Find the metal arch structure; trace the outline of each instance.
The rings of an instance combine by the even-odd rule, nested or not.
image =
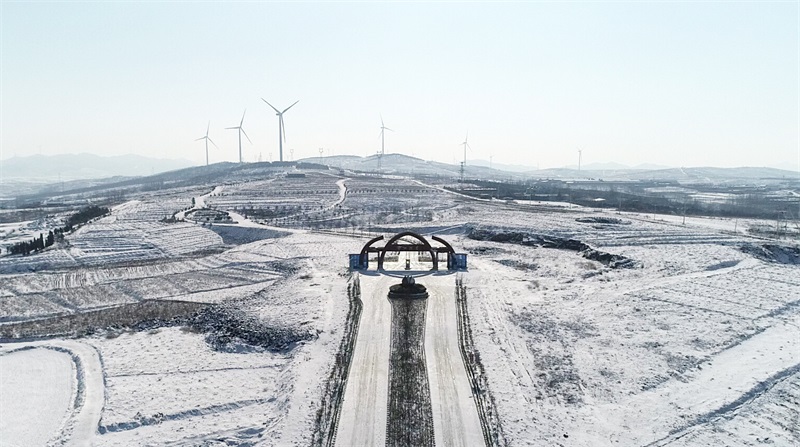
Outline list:
[[[375,243],[379,241],[384,239],[384,238],[383,234],[379,236],[372,239],[362,248],[361,255],[362,257],[367,256],[370,251],[374,251],[375,250],[371,250],[371,246]]]
[[[387,252],[426,252],[430,254],[433,266],[433,270],[438,270],[439,261],[437,256],[441,253],[446,253],[447,257],[447,265],[449,269],[454,265],[452,261],[454,258],[455,252],[452,246],[442,239],[436,236],[432,236],[432,240],[442,245],[441,247],[434,247],[426,238],[419,234],[411,231],[405,231],[392,236],[382,248],[373,246],[379,241],[384,240],[383,236],[376,237],[367,242],[362,249],[359,255],[350,255],[358,257],[358,268],[368,269],[368,258],[370,253],[378,253],[378,270],[382,270],[385,257]],[[414,238],[418,242],[410,243],[401,243],[402,238]]]
[[[438,270],[438,258],[437,253],[426,239],[422,236],[416,233],[408,231],[397,234],[390,239],[383,248],[378,257],[378,270],[383,269],[384,258],[387,252],[413,251],[420,252],[426,251],[430,253],[433,265],[433,270]],[[400,244],[398,241],[404,237],[411,237],[416,239],[420,242],[417,244]]]

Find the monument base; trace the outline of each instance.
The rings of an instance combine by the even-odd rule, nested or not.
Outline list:
[[[429,296],[425,286],[421,284],[416,284],[414,278],[407,274],[403,279],[401,284],[397,284],[390,286],[388,297],[391,299],[425,299]]]

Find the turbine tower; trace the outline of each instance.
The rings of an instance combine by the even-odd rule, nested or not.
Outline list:
[[[283,162],[282,148],[282,144],[285,140],[285,129],[284,125],[283,114],[299,102],[299,100],[294,103],[282,111],[280,111],[273,106],[263,98],[260,98],[274,110],[279,118],[279,161]]]
[[[380,114],[381,122],[381,130],[380,134],[381,140],[381,150],[380,154],[378,158],[378,170],[380,173],[382,161],[382,158],[385,153],[385,130],[388,130],[394,132],[393,130],[385,126],[384,122]]]
[[[578,151],[579,158],[578,161],[578,171],[582,170],[581,169],[582,154],[582,150],[580,148]]]
[[[246,109],[245,109],[239,126],[235,127],[229,127],[225,129],[234,129],[238,130],[239,153],[239,163],[243,163],[242,150],[242,146],[241,135],[244,134],[248,141],[252,144],[252,142],[247,135],[242,126],[244,118],[246,113]]]
[[[463,145],[464,149],[464,157],[462,162],[461,163],[460,173],[462,188],[463,188],[464,179],[465,175],[466,160],[467,154],[467,149],[468,147],[471,151],[471,146],[469,146],[468,141],[468,131],[465,138],[465,141],[460,145]]]
[[[194,141],[206,140],[205,141],[206,165],[208,166],[209,164],[208,149],[208,144],[209,142],[219,149],[217,145],[209,138],[210,122],[210,120],[207,127],[207,131],[204,137],[199,138]]]

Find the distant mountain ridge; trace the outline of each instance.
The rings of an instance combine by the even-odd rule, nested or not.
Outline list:
[[[1,161],[4,184],[31,185],[40,184],[75,181],[113,182],[112,177],[153,177],[163,178],[203,175],[217,171],[261,169],[262,163],[219,163],[208,166],[197,166],[187,160],[169,160],[130,155],[106,157],[88,154],[17,157]],[[658,166],[613,169],[621,165],[613,163],[589,164],[579,170],[574,167],[535,169],[516,165],[513,170],[504,170],[505,165],[494,164],[490,167],[468,160],[463,175],[468,179],[498,180],[502,181],[534,179],[628,181],[647,180],[669,180],[684,183],[728,183],[732,181],[740,183],[754,184],[763,180],[800,179],[800,172],[762,167],[721,168],[706,167],[653,169]],[[367,172],[377,172],[380,158],[381,172],[385,174],[408,175],[428,175],[457,178],[461,175],[461,165],[424,160],[410,156],[395,153],[385,155],[381,158],[375,155],[366,156],[342,155],[323,157],[311,157],[299,161],[317,164],[321,163],[339,169]],[[162,174],[169,171],[166,177]]]
[[[630,166],[620,163],[612,162],[596,163],[582,164],[582,170],[596,171],[623,170],[652,170],[667,169],[671,167],[667,166],[646,163],[634,166]],[[468,165],[488,167],[509,172],[528,172],[537,170],[540,168],[523,165],[512,165],[486,161],[487,160],[467,160]],[[557,169],[578,169],[578,165],[568,165]]]
[[[649,180],[672,180],[684,183],[726,183],[733,180],[744,181],[752,183],[760,179],[798,179],[800,173],[776,168],[762,167],[718,168],[712,167],[671,168],[654,165],[642,165],[631,168],[616,163],[588,164],[578,171],[577,166],[571,167],[538,169],[516,165],[513,170],[501,169],[506,165],[492,164],[491,168],[479,160],[473,161],[468,160],[465,169],[465,177],[499,180],[521,180],[533,178],[545,179],[578,180],[598,179],[622,181]],[[388,174],[404,174],[435,175],[456,177],[460,176],[460,165],[429,161],[401,154],[385,154],[381,161],[381,172]],[[300,161],[325,164],[343,169],[371,172],[377,171],[379,158],[376,154],[365,157],[347,155],[308,158]]]
[[[45,182],[104,178],[118,176],[130,177],[143,176],[194,166],[193,162],[183,159],[160,159],[135,155],[103,156],[85,153],[79,154],[45,155],[35,155],[23,157],[15,157],[1,161],[3,178],[10,180],[35,181]]]

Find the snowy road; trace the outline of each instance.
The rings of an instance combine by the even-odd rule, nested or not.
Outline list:
[[[388,374],[391,328],[391,306],[387,297],[388,287],[399,282],[399,277],[361,275],[363,311],[336,438],[338,446],[384,445],[386,438],[386,418],[388,394]],[[425,285],[429,290],[428,308],[426,317],[425,350],[433,413],[435,441],[437,446],[483,446],[481,427],[459,348],[456,316],[454,275],[418,277],[417,282]],[[387,269],[397,268],[400,274],[400,266],[387,264]],[[414,261],[412,268],[423,267]]]
[[[213,190],[205,194],[200,196],[194,197],[194,205],[191,209],[179,212],[175,214],[175,218],[181,220],[185,218],[187,212],[196,210],[206,208],[205,199],[210,196],[221,192],[223,188],[222,186],[216,186]]]
[[[388,374],[391,328],[391,306],[387,297],[388,287],[398,279],[385,276],[373,276],[361,275],[363,309],[342,409],[337,432],[336,441],[339,446],[385,445],[388,395]]]
[[[475,404],[472,398],[471,389],[462,359],[458,339],[456,312],[454,275],[432,276],[421,278],[418,282],[427,286],[429,294],[425,338],[425,349],[433,412],[435,441],[437,446],[476,446],[483,445],[482,431]]]

